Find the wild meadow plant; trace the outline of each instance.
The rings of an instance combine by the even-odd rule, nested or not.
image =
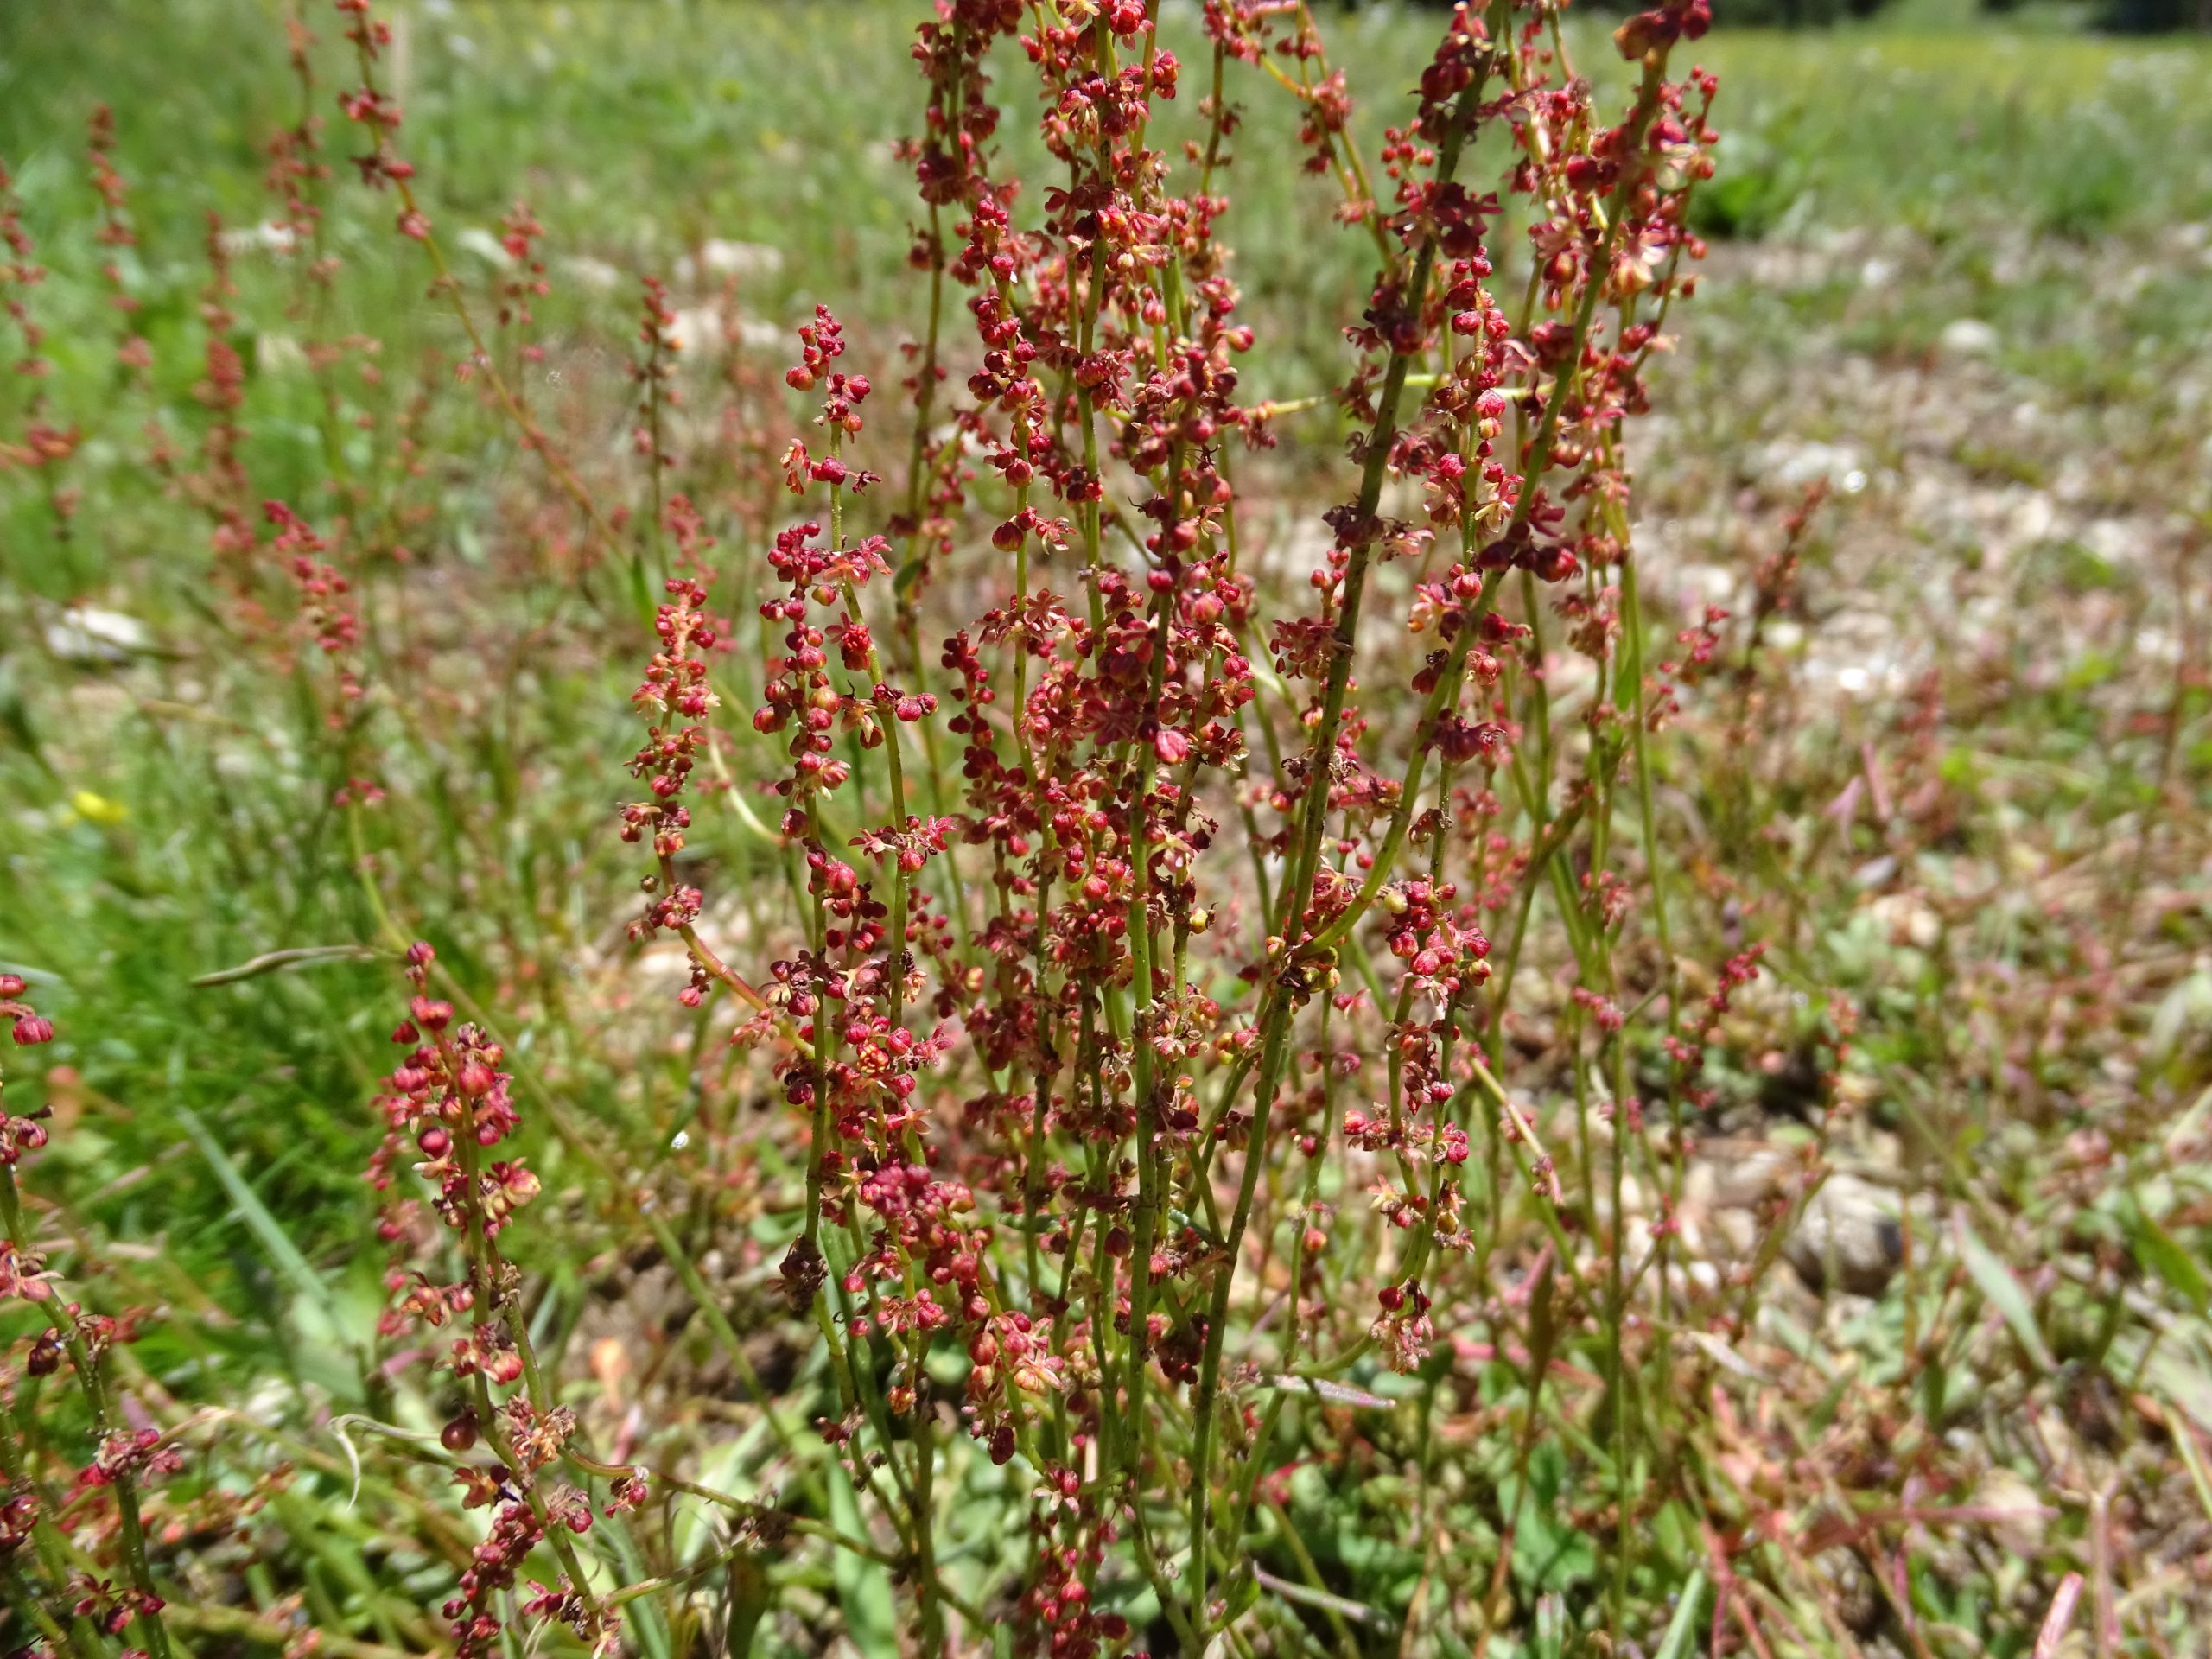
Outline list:
[[[1769,970],[1738,899],[1772,881],[1744,771],[1729,869],[1671,868],[1659,785],[1675,722],[1701,702],[1749,749],[1761,627],[1788,608],[1815,492],[1761,574],[1749,644],[1714,610],[1675,640],[1638,596],[1630,434],[1704,252],[1687,213],[1711,165],[1715,78],[1683,60],[1710,21],[1707,0],[1669,0],[1612,33],[1630,84],[1579,70],[1549,0],[1457,6],[1370,154],[1312,9],[1294,0],[1206,0],[1193,62],[1169,49],[1157,0],[938,0],[918,31],[912,341],[876,385],[823,295],[777,389],[715,308],[707,409],[671,289],[649,276],[620,407],[584,408],[537,372],[561,346],[537,316],[563,270],[527,202],[503,215],[488,285],[450,262],[397,95],[393,29],[368,0],[336,0],[348,65],[334,94],[304,16],[287,37],[302,113],[269,144],[267,224],[208,230],[197,441],[149,423],[144,467],[201,520],[225,636],[295,689],[315,832],[359,941],[274,950],[209,984],[371,953],[396,963],[392,1065],[362,1122],[385,1271],[353,1398],[312,1407],[296,1431],[156,1376],[127,1356],[147,1312],[90,1313],[55,1274],[16,1170],[48,1135],[36,1111],[0,1126],[5,1289],[29,1318],[10,1363],[0,1567],[22,1649],[79,1656],[267,1645],[351,1656],[804,1649],[786,1623],[806,1598],[864,1651],[1111,1653],[1684,1651],[1692,1630],[1766,1653],[1761,1525],[1708,1472],[1757,1438],[1719,1391],[1822,1173],[1810,1142],[1762,1204],[1754,1247],[1731,1263],[1684,1243],[1681,1209],[1736,1001]],[[633,848],[607,1007],[569,1010],[561,963],[522,946],[534,899],[478,847],[410,817],[439,723],[461,702],[423,644],[448,382],[532,458],[506,520],[528,554],[490,579],[588,618],[539,620],[607,660],[637,660],[635,753],[596,756],[604,838]],[[1338,387],[1273,402],[1243,391],[1263,334],[1243,316],[1228,232],[1239,182],[1266,168],[1302,168],[1374,266]],[[341,332],[346,265],[327,231],[341,166],[380,198],[464,345],[408,389],[375,339]],[[320,464],[292,500],[254,486],[232,262],[257,248],[283,262]],[[623,1340],[576,1347],[583,1257],[665,1271],[695,1309],[725,1382],[677,1366],[634,1393]],[[639,1065],[676,1065],[683,1111],[649,1130],[579,1108],[577,1047],[626,1052],[609,1013],[685,1024]],[[1350,433],[1318,537],[1284,542],[1272,518],[1281,425],[1326,404]],[[75,432],[33,390],[6,458],[42,486],[57,537],[82,527]],[[1808,988],[1794,1033],[1814,1121],[1839,1114],[1853,1011]],[[0,174],[7,305],[35,390],[46,364],[35,252]],[[454,974],[412,919],[444,906],[503,934],[497,974]],[[90,128],[99,241],[121,256],[137,238],[105,111]],[[118,400],[145,396],[156,355],[110,263]],[[1243,96],[1291,99],[1303,149],[1275,155],[1244,137]],[[1355,1471],[1370,1498],[1314,1513],[1300,1477]],[[17,1046],[54,1035],[14,975],[0,988]],[[700,1442],[705,1405],[744,1434]]]
[[[821,307],[787,384],[823,401],[784,459],[787,489],[823,506],[775,537],[761,618],[785,626],[752,726],[788,739],[779,835],[805,865],[804,935],[753,984],[699,938],[703,894],[681,874],[688,781],[714,736],[709,656],[730,632],[706,611],[709,575],[688,503],[669,504],[681,558],[639,702],[653,721],[623,835],[653,844],[640,938],[672,929],[690,954],[690,1004],[726,989],[806,1135],[806,1215],[780,1268],[792,1310],[816,1323],[842,1402],[821,1433],[899,1536],[925,1648],[943,1643],[949,1608],[932,1549],[938,1437],[964,1432],[1033,1481],[1033,1565],[1017,1605],[1025,1644],[1075,1655],[1128,1638],[1129,1621],[1093,1593],[1111,1563],[1141,1576],[1184,1650],[1198,1653],[1258,1592],[1240,1548],[1287,1402],[1370,1355],[1417,1373],[1447,1325],[1481,1317],[1501,1184],[1524,1180],[1593,1243],[1582,1313],[1606,1328],[1623,1540],[1631,1529],[1629,1250],[1618,1206],[1631,1158],[1667,1167],[1630,1090],[1624,997],[1660,994],[1674,1104],[1695,1093],[1698,1053],[1670,975],[1630,985],[1615,960],[1638,879],[1608,867],[1615,789],[1637,772],[1653,718],[1642,663],[1613,649],[1635,603],[1621,439],[1668,305],[1692,286],[1683,208],[1705,163],[1711,78],[1667,79],[1675,42],[1705,30],[1701,6],[1641,15],[1616,38],[1643,78],[1625,112],[1599,113],[1545,13],[1456,11],[1382,161],[1387,202],[1344,135],[1350,99],[1302,7],[1215,4],[1206,133],[1175,166],[1147,137],[1184,73],[1141,3],[1070,9],[1023,38],[1057,163],[1033,227],[1016,219],[1020,181],[992,175],[989,50],[1026,18],[996,2],[942,6],[916,47],[931,94],[912,160],[931,217],[915,250],[934,305],[908,386],[917,409],[905,510],[867,537],[846,529],[879,475],[855,462],[871,384],[839,370],[842,332]],[[1300,603],[1239,571],[1236,453],[1268,442],[1268,414],[1237,404],[1238,359],[1255,347],[1217,232],[1234,116],[1223,80],[1236,63],[1264,64],[1307,108],[1306,168],[1336,179],[1346,225],[1374,239],[1378,272],[1342,401],[1358,423],[1357,482]],[[1493,1071],[1535,890],[1551,882],[1580,962],[1578,1084],[1605,1090],[1611,1209],[1586,1180],[1580,1214]],[[1014,576],[938,653],[960,761],[941,753],[916,600],[960,569],[959,510],[988,468],[1004,492],[989,544]],[[1544,730],[1538,584],[1618,689],[1598,703],[1574,771]],[[1508,131],[1536,256],[1518,306],[1486,288],[1498,197],[1471,188],[1461,165],[1485,127]],[[1420,638],[1353,700],[1371,570],[1413,570],[1402,629]],[[948,281],[974,321],[966,401],[944,410]],[[1490,1203],[1468,1200],[1473,1136],[1490,1144]],[[957,1391],[931,1378],[931,1353],[952,1346],[969,1362]],[[965,912],[965,864],[988,874],[979,926]],[[1380,1226],[1332,1225],[1362,1186]],[[1502,832],[1499,787],[1518,796],[1522,834]],[[1517,582],[1528,622],[1499,609]],[[1501,974],[1485,927],[1509,938]]]

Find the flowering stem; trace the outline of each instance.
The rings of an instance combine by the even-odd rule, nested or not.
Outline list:
[[[518,1296],[508,1289],[509,1269],[491,1232],[479,1172],[481,1148],[467,1122],[453,1142],[464,1175],[462,1205],[475,1286],[477,1323],[486,1324],[487,1312],[496,1310],[522,1362],[524,1395],[541,1417],[554,1406],[539,1369]],[[576,1594],[592,1611],[595,1622],[607,1617],[588,1580],[566,1528],[551,1516],[525,1463],[500,1428],[487,1377],[480,1369],[474,1374],[481,1428],[486,1440],[515,1474],[521,1494]],[[450,1075],[458,1075],[461,1065],[450,1039],[441,1034],[437,1045],[447,1058]]]
[[[63,1541],[50,1515],[54,1506],[52,1495],[32,1478],[13,1414],[0,1407],[0,1470],[13,1492],[31,1494],[38,1506],[32,1522],[33,1542],[46,1578],[46,1592],[60,1605],[67,1605],[66,1586],[70,1583],[70,1571]],[[96,1630],[86,1618],[78,1614],[67,1627],[60,1627],[62,1644],[80,1659],[104,1651]],[[45,1611],[31,1586],[23,1579],[20,1569],[10,1563],[8,1567],[11,1593],[20,1592],[37,1613]]]
[[[1265,1157],[1269,1118],[1281,1083],[1294,998],[1280,976],[1283,964],[1277,964],[1261,1020],[1262,1052],[1245,1161],[1213,1291],[1194,1410],[1192,1507],[1192,1623],[1202,1635],[1209,1623],[1206,1592],[1209,1505],[1220,1363],[1238,1258]],[[1302,815],[1282,891],[1281,934],[1288,942],[1308,903],[1329,804],[1331,772],[1351,670],[1371,543],[1364,538],[1351,550],[1324,698],[1315,732]],[[1393,351],[1367,447],[1363,475],[1354,513],[1355,524],[1368,524],[1379,502],[1412,353]],[[1464,89],[1452,108],[1435,173],[1440,183],[1452,181],[1466,137],[1468,121],[1484,82],[1478,79]],[[1434,237],[1425,238],[1414,263],[1408,302],[1417,316],[1424,303],[1435,254]]]
[[[435,270],[434,289],[444,295],[470,343],[475,364],[492,387],[497,401],[522,437],[524,447],[541,455],[556,482],[582,513],[601,543],[611,551],[620,545],[618,538],[575,473],[525,409],[499,370],[451,269],[410,187],[411,168],[385,167],[380,175],[392,184],[403,207],[402,223],[423,246]],[[380,162],[387,158],[391,143],[374,71],[376,54],[365,12],[351,34],[365,92],[370,95],[372,113],[367,117]]]
[[[130,1468],[119,1466],[112,1471],[121,1545],[131,1581],[140,1599],[135,1618],[142,1639],[153,1659],[169,1659],[170,1647],[146,1552],[135,1474]],[[115,1430],[115,1414],[99,1357],[91,1350],[73,1318],[64,1310],[60,1317],[49,1316],[49,1329],[60,1338],[78,1379],[97,1434],[104,1444]],[[19,1259],[31,1253],[31,1243],[24,1223],[15,1167],[0,1164],[0,1225]]]

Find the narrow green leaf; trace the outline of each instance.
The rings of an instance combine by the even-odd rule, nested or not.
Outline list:
[[[731,1562],[726,1594],[727,1630],[723,1651],[734,1656],[752,1654],[754,1634],[760,1621],[774,1603],[776,1591],[759,1560],[751,1552],[737,1555]]]
[[[1974,1232],[1961,1210],[1954,1215],[1954,1236],[1964,1266],[1984,1297],[1994,1306],[2035,1363],[2046,1372],[2056,1369],[2056,1361],[2038,1328],[2030,1295],[2005,1262]]]
[[[2165,1407],[2168,1426],[2208,1521],[2212,1521],[2212,1471],[2209,1471],[2196,1441],[2195,1431],[2180,1408],[2170,1404]]]
[[[1238,1575],[1229,1590],[1224,1605],[1224,1627],[1232,1624],[1258,1601],[1262,1587],[1255,1574],[1256,1569]]]
[[[1389,1410],[1398,1402],[1353,1386],[1325,1378],[1299,1376],[1287,1374],[1270,1378],[1265,1386],[1294,1393],[1308,1393],[1327,1403],[1359,1408]]]
[[[1681,1659],[1688,1651],[1706,1586],[1706,1576],[1703,1567],[1694,1568],[1682,1588],[1675,1611],[1653,1659]]]
[[[2209,1286],[2203,1269],[2186,1249],[2138,1205],[2133,1205],[2130,1225],[2131,1243],[2139,1263],[2146,1273],[2164,1281],[2170,1287],[2181,1294],[2201,1317],[2212,1301],[2212,1286]]]
[[[1376,1617],[1367,1605],[1320,1589],[1287,1580],[1255,1567],[1252,1575],[1254,1583],[1286,1600],[1332,1612],[1355,1623],[1367,1624]]]
[[[2191,1319],[2176,1321],[2162,1336],[2139,1344],[2133,1368],[2145,1390],[2163,1398],[2192,1419],[2200,1427],[2212,1432],[2212,1334],[2203,1322]]]
[[[709,1488],[741,1498],[751,1498],[758,1489],[747,1473],[769,1430],[765,1417],[755,1420],[734,1439],[702,1454],[694,1480]],[[687,1499],[677,1507],[672,1526],[673,1555],[677,1567],[687,1569],[702,1560],[717,1540],[717,1524],[722,1511],[704,1500]]]
[[[1541,1596],[1536,1604],[1533,1648],[1539,1659],[1560,1659],[1564,1651],[1567,1629],[1566,1606],[1563,1598],[1555,1592]]]
[[[899,1652],[892,1588],[887,1571],[880,1564],[840,1548],[834,1555],[833,1573],[847,1636],[865,1659],[898,1659]],[[829,1482],[832,1517],[838,1529],[851,1537],[865,1536],[865,1529],[849,1481],[834,1476]]]
[[[596,1529],[608,1541],[598,1549],[602,1560],[610,1555],[622,1577],[617,1582],[638,1583],[652,1575],[623,1516],[610,1516],[605,1527]],[[630,1605],[626,1617],[627,1627],[644,1650],[645,1659],[671,1659],[671,1647],[664,1611],[657,1598],[644,1597]]]
[[[313,1268],[203,1123],[188,1107],[175,1107],[178,1118],[232,1199],[240,1217],[280,1272],[307,1298],[329,1316],[334,1331],[339,1328],[338,1316],[328,1286]]]

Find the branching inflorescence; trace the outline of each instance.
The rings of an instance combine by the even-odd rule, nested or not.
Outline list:
[[[806,1211],[782,1278],[831,1351],[842,1411],[821,1429],[907,1545],[927,1630],[944,1629],[929,1553],[940,1412],[1033,1483],[1033,1565],[1020,1602],[1025,1644],[1077,1655],[1128,1636],[1116,1574],[1138,1573],[1187,1651],[1199,1652],[1252,1594],[1240,1542],[1289,1388],[1369,1356],[1418,1370],[1441,1322],[1480,1319],[1501,1194],[1468,1188],[1474,1142],[1510,1148],[1555,1221],[1599,1241],[1586,1306],[1619,1355],[1632,1340],[1618,1198],[1630,1159],[1665,1179],[1644,1105],[1629,1096],[1630,1000],[1675,1022],[1673,967],[1622,960],[1624,938],[1663,920],[1653,861],[1624,861],[1615,823],[1634,823],[1647,727],[1623,445],[1669,303],[1693,286],[1684,202],[1709,167],[1711,77],[1669,78],[1675,45],[1705,30],[1701,2],[1643,13],[1615,36],[1641,79],[1621,111],[1568,70],[1550,7],[1459,8],[1382,153],[1380,195],[1351,135],[1351,102],[1303,6],[1211,0],[1211,86],[1180,168],[1156,136],[1188,78],[1138,0],[1025,10],[1008,0],[945,0],[914,51],[930,86],[925,131],[906,149],[929,215],[912,261],[931,282],[905,501],[884,535],[848,531],[875,478],[850,458],[869,385],[836,368],[843,338],[819,308],[789,385],[822,396],[820,440],[790,447],[789,488],[826,493],[828,512],[776,536],[760,615],[782,632],[753,727],[786,743],[781,834],[805,893],[802,945],[754,988],[696,937],[705,895],[682,874],[685,781],[709,745],[711,620],[704,573],[672,580],[641,702],[654,727],[633,767],[654,798],[624,810],[623,835],[655,849],[642,936],[684,935],[693,1005],[722,985],[747,1007],[739,1039],[764,1046],[807,1145]],[[1357,476],[1302,591],[1259,567],[1235,476],[1238,454],[1270,445],[1275,408],[1239,401],[1240,361],[1255,346],[1219,232],[1237,119],[1224,73],[1259,64],[1304,105],[1309,156],[1380,262],[1340,404]],[[1612,1205],[1599,1204],[1586,1117],[1579,1204],[1495,1076],[1537,893],[1551,894],[1573,954],[1577,1095],[1609,1094]],[[996,173],[991,53],[1015,36],[1034,74],[1053,175],[1030,191]],[[1555,627],[1598,668],[1579,744],[1549,727],[1545,633]],[[982,594],[974,619],[923,649],[929,598]],[[1501,197],[1469,181],[1470,159],[1491,133],[1512,146]],[[1519,294],[1497,292],[1498,226],[1524,224]],[[1399,645],[1380,649],[1379,592],[1408,594]],[[1697,1047],[1671,1033],[1674,1100],[1694,1085]],[[930,1375],[931,1351],[965,1355],[957,1399]],[[1363,1187],[1381,1227],[1331,1225]],[[1346,1334],[1344,1296],[1361,1286],[1369,1306]],[[959,295],[973,340],[947,326]],[[980,513],[989,555],[963,540]]]

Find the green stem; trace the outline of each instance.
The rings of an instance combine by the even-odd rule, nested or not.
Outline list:
[[[1243,1171],[1214,1285],[1194,1412],[1192,1508],[1192,1624],[1202,1636],[1207,1627],[1206,1574],[1211,1459],[1221,1360],[1238,1258],[1265,1157],[1268,1128],[1288,1053],[1288,1028],[1297,1000],[1281,977],[1287,961],[1275,964],[1261,1020],[1262,1057]],[[1330,767],[1341,725],[1372,543],[1364,540],[1350,553],[1334,637],[1335,645],[1311,753],[1312,756],[1298,835],[1281,893],[1279,931],[1286,951],[1309,901],[1328,810]],[[1369,435],[1362,483],[1353,512],[1356,525],[1369,525],[1379,503],[1411,354],[1394,352],[1387,369],[1376,418]],[[1469,120],[1486,82],[1479,77],[1463,91],[1452,111],[1434,175],[1440,184],[1452,180],[1466,138]],[[1404,302],[1418,310],[1425,302],[1437,249],[1429,238],[1415,257]]]

